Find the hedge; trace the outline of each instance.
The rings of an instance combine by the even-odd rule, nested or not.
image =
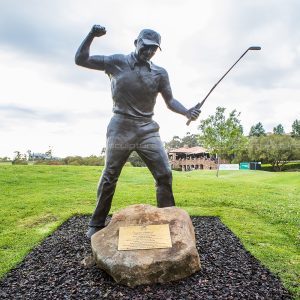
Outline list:
[[[300,170],[300,162],[290,162],[283,166],[282,171],[299,170]],[[265,171],[269,171],[273,172],[274,170],[271,164],[262,164],[261,166],[261,170]]]

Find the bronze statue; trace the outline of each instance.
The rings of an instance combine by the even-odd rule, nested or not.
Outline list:
[[[160,92],[169,109],[192,120],[197,119],[200,113],[199,108],[186,109],[180,102],[173,98],[168,76],[166,70],[152,63],[151,59],[160,46],[161,38],[157,32],[149,29],[142,30],[134,43],[136,51],[128,55],[117,54],[109,56],[100,55],[90,56],[90,46],[94,38],[106,35],[106,28],[95,24],[80,46],[76,54],[75,61],[77,65],[106,72],[110,79],[113,102],[113,115],[107,129],[106,162],[98,187],[96,208],[90,221],[87,234],[89,238],[96,232],[105,227],[106,218],[109,212],[117,181],[124,165],[132,151],[136,151],[146,164],[155,179],[156,183],[157,207],[175,206],[172,188],[172,175],[167,156],[159,134],[159,126],[152,118],[157,96]]]

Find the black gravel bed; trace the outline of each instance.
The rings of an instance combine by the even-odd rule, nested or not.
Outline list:
[[[144,285],[132,288],[115,283],[111,277],[95,266],[89,268],[85,267],[80,263],[82,259],[91,254],[90,244],[85,235],[89,216],[74,216],[66,222],[55,232],[45,239],[43,243],[35,248],[27,257],[0,282],[0,299],[84,299],[126,299],[130,300],[147,299],[227,299],[272,299],[292,299],[289,293],[283,286],[278,277],[274,275],[246,250],[236,236],[216,217],[192,217],[195,228],[198,249],[200,256],[202,267],[200,271],[185,279],[167,284]]]

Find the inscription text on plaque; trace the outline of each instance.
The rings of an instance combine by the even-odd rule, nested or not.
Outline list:
[[[118,250],[133,250],[150,249],[171,248],[172,246],[171,238],[170,233],[169,224],[164,224],[160,225],[135,226],[119,227],[119,235]]]

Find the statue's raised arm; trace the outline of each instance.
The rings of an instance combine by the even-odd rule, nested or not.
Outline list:
[[[88,34],[79,47],[76,53],[75,58],[75,63],[80,66],[82,66],[88,68],[99,70],[103,70],[104,66],[103,60],[103,56],[100,55],[90,56],[90,47],[92,42],[95,37],[99,37],[105,35],[106,31],[105,27],[98,25],[94,25]]]

